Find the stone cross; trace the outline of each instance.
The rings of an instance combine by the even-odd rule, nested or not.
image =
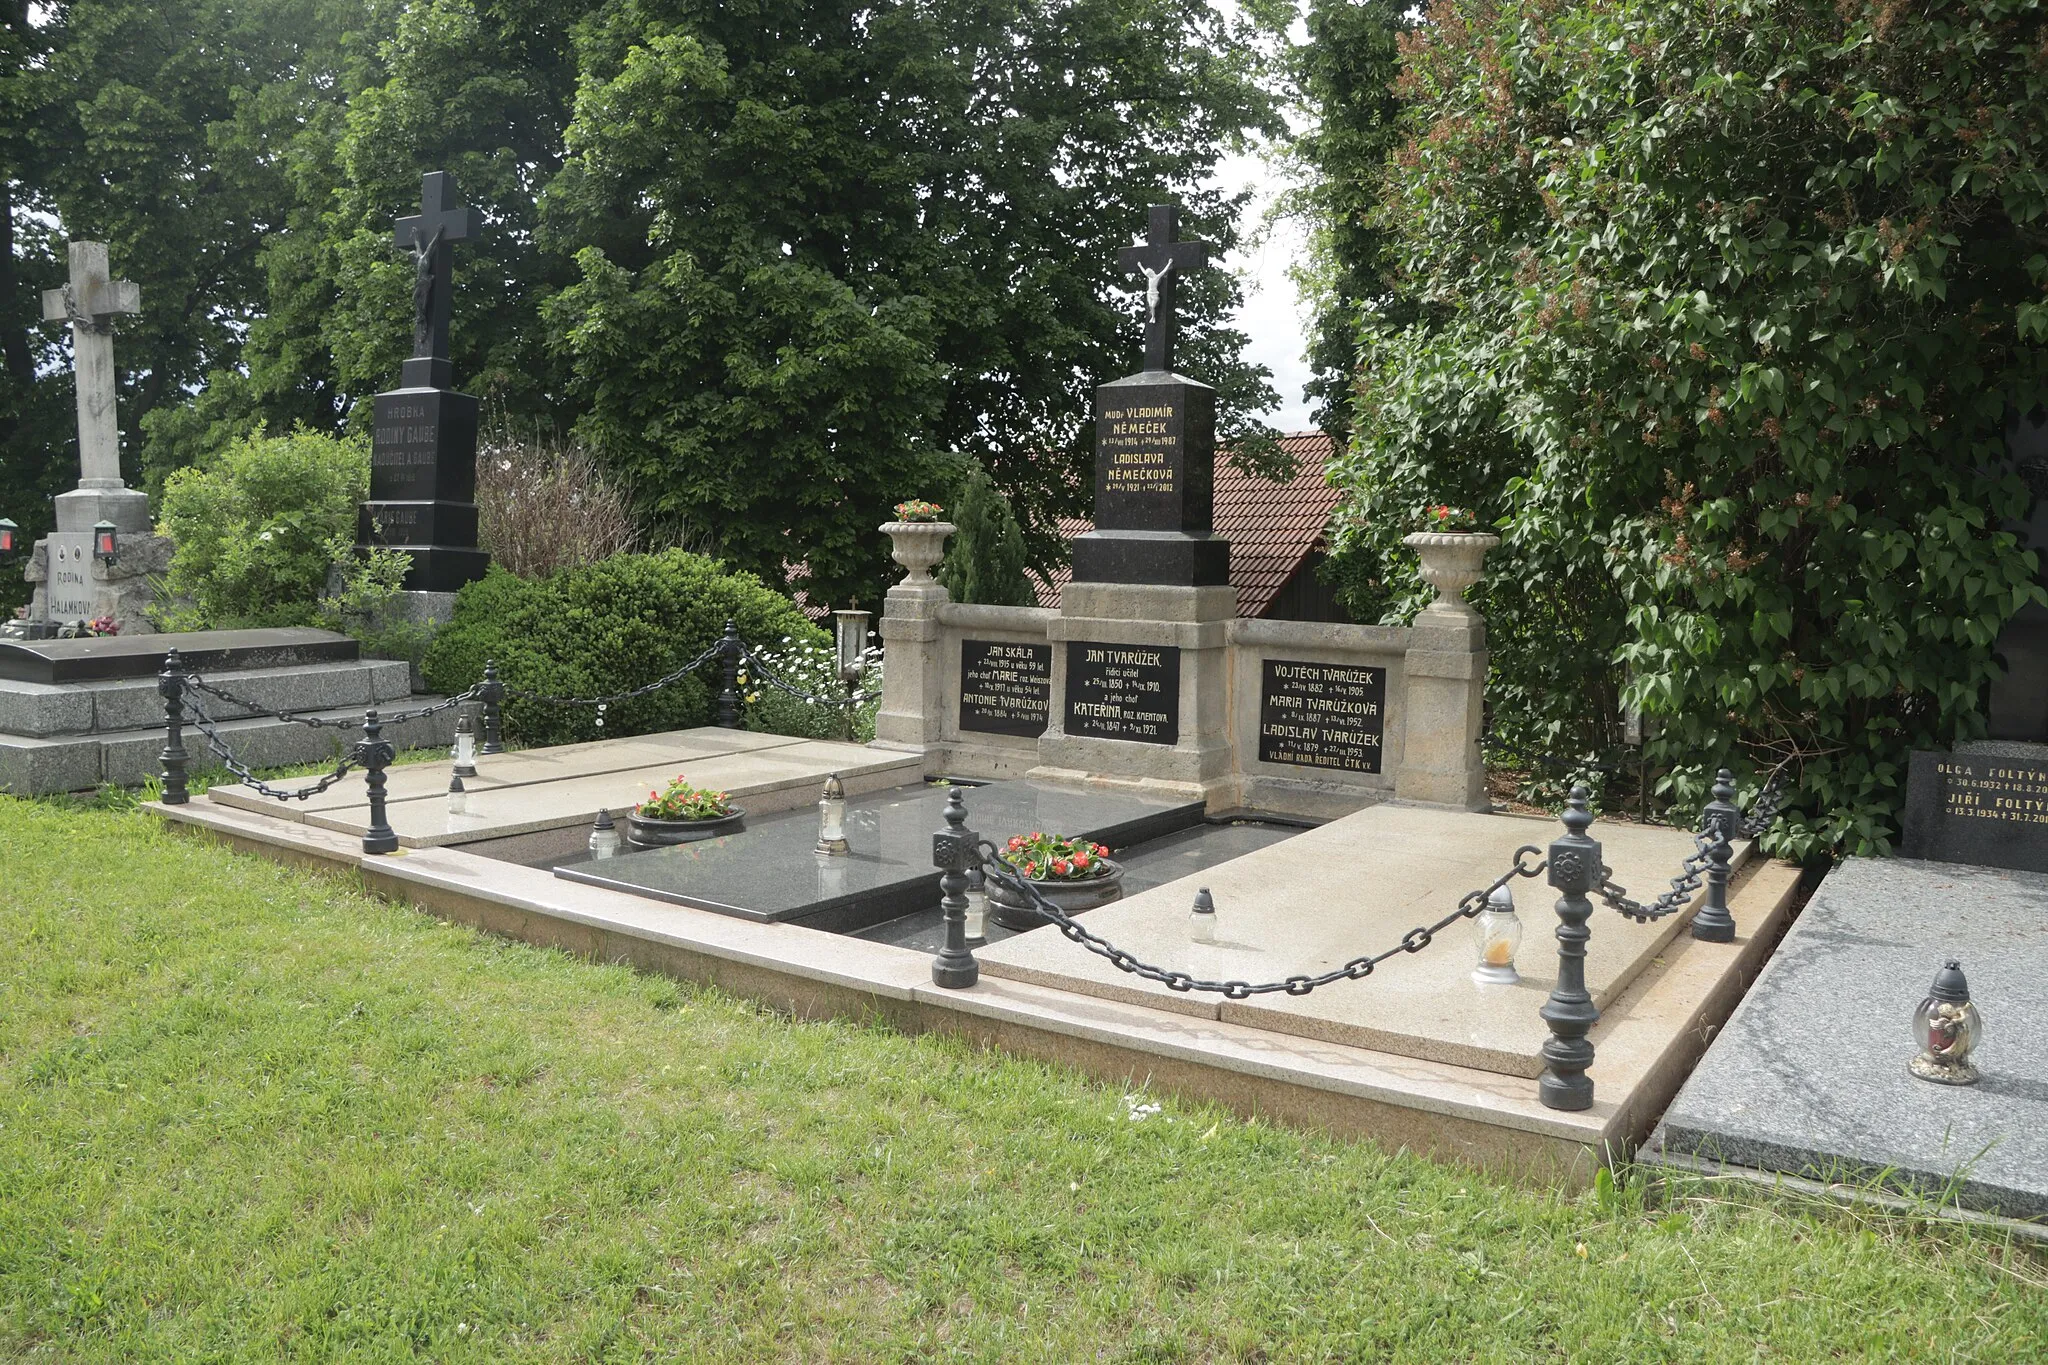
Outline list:
[[[412,256],[415,272],[414,297],[414,358],[443,360],[447,359],[452,297],[452,243],[469,239],[469,209],[455,202],[459,197],[450,173],[434,171],[422,174],[420,214],[397,219],[394,225],[394,245]]]
[[[81,472],[79,489],[110,493],[126,488],[121,476],[112,329],[116,315],[140,313],[140,287],[133,282],[111,280],[107,247],[104,243],[76,241],[69,244],[69,284],[43,293],[43,315],[46,322],[68,323],[72,328]]]
[[[1146,244],[1119,250],[1119,265],[1125,272],[1143,274],[1147,284],[1146,371],[1172,371],[1178,334],[1177,285],[1179,278],[1208,264],[1208,244],[1200,241],[1178,241],[1178,206],[1167,204],[1149,206]]]

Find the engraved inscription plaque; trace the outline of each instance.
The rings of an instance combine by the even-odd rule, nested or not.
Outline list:
[[[1064,729],[1070,735],[1169,745],[1178,743],[1180,648],[1071,641],[1067,645]]]
[[[1380,667],[1268,659],[1263,661],[1260,701],[1259,761],[1361,773],[1381,773],[1387,672]]]
[[[2048,760],[1980,754],[1958,754],[1922,751],[1911,754],[1901,852],[1908,857],[2026,871],[2048,872]]]
[[[1037,738],[1048,725],[1051,688],[1052,646],[1041,643],[1016,643],[963,639],[961,643],[959,726],[961,730]]]
[[[88,531],[74,532],[52,532],[47,535],[48,572],[45,593],[49,621],[63,623],[92,619],[99,614],[96,603],[98,595],[92,577],[93,535]]]

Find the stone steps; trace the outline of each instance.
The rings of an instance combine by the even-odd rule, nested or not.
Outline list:
[[[101,784],[136,785],[158,774],[164,739],[160,702],[150,723],[91,733],[20,734],[0,732],[0,792],[29,795],[93,789]],[[359,725],[369,696],[360,701],[311,709],[302,703],[288,708],[323,719],[353,723],[346,729],[311,728],[266,717],[217,720],[216,730],[237,760],[256,770],[330,760],[361,735]],[[451,709],[429,717],[385,725],[382,737],[400,748],[446,745],[452,741],[456,711]],[[252,687],[256,673],[224,674],[224,688],[253,700],[317,693],[330,682],[311,683],[308,669],[300,669],[274,681],[279,685]],[[392,710],[416,710],[440,698],[409,695],[405,685],[407,664],[379,662],[375,669],[396,671],[396,694],[375,695],[374,702]],[[202,734],[188,724],[184,740],[192,773],[220,766]],[[349,664],[366,690],[377,674]],[[208,715],[219,718],[230,708],[208,705]],[[109,702],[110,709],[134,704],[132,697]]]

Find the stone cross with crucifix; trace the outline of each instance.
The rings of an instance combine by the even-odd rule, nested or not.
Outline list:
[[[124,532],[144,532],[149,526],[146,494],[126,487],[121,474],[116,379],[113,356],[113,323],[118,316],[140,312],[140,289],[134,282],[111,280],[106,244],[78,241],[69,243],[69,283],[43,293],[43,315],[46,322],[68,323],[72,331],[81,477],[77,489],[56,499],[59,530],[88,532],[97,521],[110,521]]]
[[[459,203],[452,176],[441,171],[422,174],[420,213],[395,220],[394,245],[411,257],[414,269],[414,354],[405,366],[402,382],[407,386],[445,387],[449,378],[448,342],[452,309],[453,243],[470,239],[469,209]]]
[[[1178,338],[1177,287],[1180,279],[1208,264],[1208,244],[1203,241],[1178,241],[1178,206],[1169,204],[1149,206],[1147,240],[1143,245],[1124,248],[1118,254],[1119,265],[1125,272],[1142,274],[1146,281],[1147,318],[1145,370],[1171,372],[1174,366],[1174,355]]]
[[[409,256],[413,269],[413,355],[403,362],[399,388],[374,395],[370,495],[359,511],[358,546],[402,549],[413,562],[406,578],[407,612],[416,620],[446,620],[455,590],[484,574],[489,558],[478,546],[478,516],[474,498],[479,406],[477,398],[453,390],[449,343],[452,308],[452,243],[471,239],[470,209],[460,204],[452,176],[435,170],[422,175],[420,212],[394,221],[393,244]]]

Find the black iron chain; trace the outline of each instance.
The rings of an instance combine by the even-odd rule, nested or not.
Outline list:
[[[991,841],[981,839],[974,849],[981,857],[986,876],[1019,893],[1067,938],[1108,961],[1119,970],[1158,983],[1173,991],[1215,993],[1234,1000],[1278,992],[1302,997],[1323,986],[1343,980],[1361,980],[1370,976],[1381,963],[1399,954],[1420,952],[1431,944],[1437,934],[1458,921],[1478,915],[1492,893],[1520,877],[1536,878],[1548,867],[1540,847],[1523,845],[1514,855],[1514,866],[1487,887],[1465,894],[1454,911],[1434,923],[1409,930],[1395,946],[1377,954],[1358,957],[1320,975],[1297,975],[1273,982],[1216,981],[1194,978],[1190,973],[1149,965],[1082,926],[1038,891]],[[1523,861],[1531,854],[1538,860],[1532,866]]]
[[[608,707],[644,696],[672,685],[720,655],[723,642],[712,646],[693,659],[659,678],[632,690],[598,697],[567,697],[530,691],[502,683],[505,697],[563,706]]]
[[[1669,889],[1647,906],[1629,899],[1625,888],[1612,881],[1612,869],[1602,866],[1602,879],[1594,892],[1610,907],[1636,923],[1650,923],[1685,909],[1702,884],[1716,840],[1705,828],[1704,814],[1701,829],[1695,831],[1695,851],[1683,860],[1679,874],[1673,878]],[[1776,819],[1783,799],[1782,768],[1774,772],[1754,803],[1750,816],[1738,825],[1735,832],[1752,840],[1768,830]]]
[[[268,785],[237,759],[217,732],[215,721],[196,703],[188,701],[187,705],[195,726],[206,740],[209,748],[231,775],[260,795],[283,802],[294,800],[305,801],[330,789],[359,765],[361,741],[348,746],[335,770],[309,786],[298,789],[283,789]]]

